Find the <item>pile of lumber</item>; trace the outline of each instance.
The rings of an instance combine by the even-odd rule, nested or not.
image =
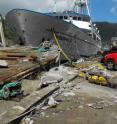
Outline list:
[[[56,54],[52,54],[46,53],[47,52],[42,53],[38,51],[34,50],[30,47],[20,47],[16,48],[9,48],[0,50],[0,59],[2,62],[0,64],[0,84],[4,84],[3,83],[11,81],[13,79],[19,80],[20,79],[25,78],[25,77],[30,75],[39,71],[41,66],[45,66],[51,62],[53,62],[56,58]],[[5,64],[4,61],[7,63],[9,64]]]

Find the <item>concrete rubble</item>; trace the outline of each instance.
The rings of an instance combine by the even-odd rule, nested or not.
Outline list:
[[[116,116],[117,108],[117,93],[116,89],[117,79],[117,75],[116,71],[110,71],[106,69],[106,67],[101,64],[94,58],[96,60],[86,59],[86,60],[82,58],[78,60],[72,65],[68,64],[57,65],[60,64],[58,59],[59,53],[57,48],[53,50],[40,52],[40,49],[36,48],[36,49],[29,47],[23,47],[19,48],[13,47],[15,48],[9,48],[0,50],[0,65],[1,69],[0,74],[0,83],[4,88],[4,84],[11,83],[10,86],[15,86],[14,82],[20,82],[21,88],[19,94],[12,95],[6,94],[10,96],[8,98],[4,98],[0,100],[0,108],[1,106],[0,115],[0,123],[3,124],[3,123],[16,124],[16,122],[20,124],[36,124],[40,123],[43,124],[47,123],[52,124],[60,124],[66,123],[75,124],[80,123],[87,124],[87,120],[89,124],[97,124],[98,121],[100,124],[104,124],[108,123],[106,122],[107,116],[110,120],[109,124],[115,124],[117,121]],[[106,114],[106,120],[102,117]],[[16,91],[11,88],[13,92]],[[59,62],[56,64],[57,60]],[[9,88],[4,90],[11,89]]]
[[[27,117],[28,118],[24,118],[21,123],[22,124],[33,124],[33,120],[31,118]]]

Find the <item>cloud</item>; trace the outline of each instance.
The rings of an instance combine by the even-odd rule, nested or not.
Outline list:
[[[16,8],[27,9],[40,12],[47,12],[52,11],[54,10],[55,0],[0,0],[0,13],[2,13],[4,15],[9,11]],[[71,6],[71,2],[72,2],[74,1],[70,1],[70,0],[66,2],[65,0],[56,0],[57,2],[57,11],[62,11],[67,9]]]
[[[111,1],[115,4],[111,7],[110,12],[114,15],[116,15],[117,13],[117,0],[113,0]]]
[[[117,7],[115,6],[111,8],[110,11],[112,14],[116,14],[117,12]]]

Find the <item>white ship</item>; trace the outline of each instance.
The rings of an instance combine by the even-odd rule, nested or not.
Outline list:
[[[57,12],[55,11],[51,13],[41,13],[27,10],[23,9],[15,9],[11,11],[7,14],[6,19],[10,26],[17,34],[19,38],[19,40],[18,44],[29,45],[35,46],[39,45],[42,41],[42,39],[53,39],[52,33],[47,30],[55,29],[54,30],[62,48],[72,59],[77,59],[79,55],[84,56],[90,56],[95,54],[100,50],[101,46],[101,40],[98,29],[97,29],[95,24],[92,23],[89,9],[87,0],[74,0],[73,3],[72,9],[67,11],[61,12]]]

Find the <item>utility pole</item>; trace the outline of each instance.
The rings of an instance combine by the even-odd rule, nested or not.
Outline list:
[[[54,0],[54,5],[53,12],[56,13],[57,11],[56,0]]]

